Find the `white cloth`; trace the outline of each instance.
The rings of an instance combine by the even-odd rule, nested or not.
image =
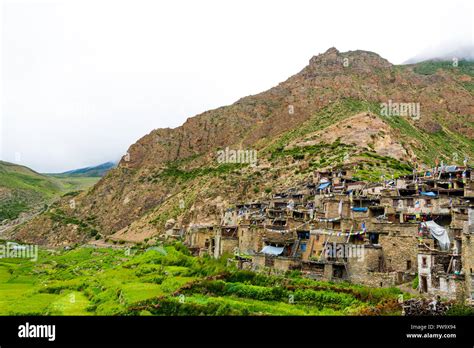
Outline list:
[[[450,242],[448,234],[446,229],[432,221],[425,221],[427,222],[422,222],[422,225],[429,229],[430,232],[433,237],[438,240],[439,243],[442,250],[448,250],[450,245]]]
[[[273,255],[279,255],[283,252],[284,248],[285,247],[276,247],[270,246],[266,246],[260,251],[263,253]]]

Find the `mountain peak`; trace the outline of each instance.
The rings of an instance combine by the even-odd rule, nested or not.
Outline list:
[[[353,51],[341,52],[333,46],[323,53],[312,57],[309,62],[309,68],[314,72],[322,73],[322,74],[330,72],[342,72],[346,68],[351,68],[356,71],[369,72],[376,68],[388,68],[392,66],[392,64],[377,54],[372,52],[359,50]]]
[[[336,55],[340,53],[338,49],[334,47],[329,48],[325,53],[322,54],[325,55],[331,55],[336,54]]]

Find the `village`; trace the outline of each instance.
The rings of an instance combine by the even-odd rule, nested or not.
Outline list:
[[[219,217],[221,223],[207,224],[191,224],[185,228],[174,227],[174,236],[183,238],[186,244],[195,255],[218,257],[229,254],[234,256],[228,260],[241,269],[277,274],[295,270],[312,279],[331,281],[343,281],[375,287],[387,287],[416,282],[417,291],[422,294],[456,300],[472,304],[474,300],[474,242],[474,183],[469,166],[442,165],[432,169],[395,179],[385,179],[378,183],[370,183],[354,180],[350,170],[322,171],[314,172],[311,179],[285,191],[273,193],[271,198],[260,201],[238,203],[222,212]]]

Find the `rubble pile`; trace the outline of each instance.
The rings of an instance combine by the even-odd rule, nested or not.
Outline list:
[[[437,300],[431,300],[424,298],[413,298],[403,302],[403,310],[405,316],[438,316],[445,315],[450,307],[451,303],[449,302],[444,302]]]

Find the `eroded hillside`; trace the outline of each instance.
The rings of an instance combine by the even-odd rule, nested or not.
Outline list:
[[[351,166],[361,180],[376,180],[382,175],[398,175],[410,173],[414,166],[433,164],[435,160],[462,163],[464,157],[474,158],[474,107],[472,91],[473,64],[464,63],[457,69],[443,67],[427,69],[424,63],[396,67],[374,53],[362,51],[340,52],[332,48],[323,54],[313,57],[303,70],[266,92],[243,98],[231,105],[208,111],[189,119],[179,128],[154,130],[131,146],[116,168],[112,170],[87,192],[65,197],[48,211],[12,232],[8,237],[28,242],[58,246],[95,239],[114,239],[139,242],[158,237],[174,224],[218,223],[223,209],[237,202],[267,195],[306,179],[317,169]],[[258,155],[258,164],[217,163],[217,151],[227,147],[231,149],[256,150]],[[419,103],[421,112],[418,118],[380,115],[381,103]]]

